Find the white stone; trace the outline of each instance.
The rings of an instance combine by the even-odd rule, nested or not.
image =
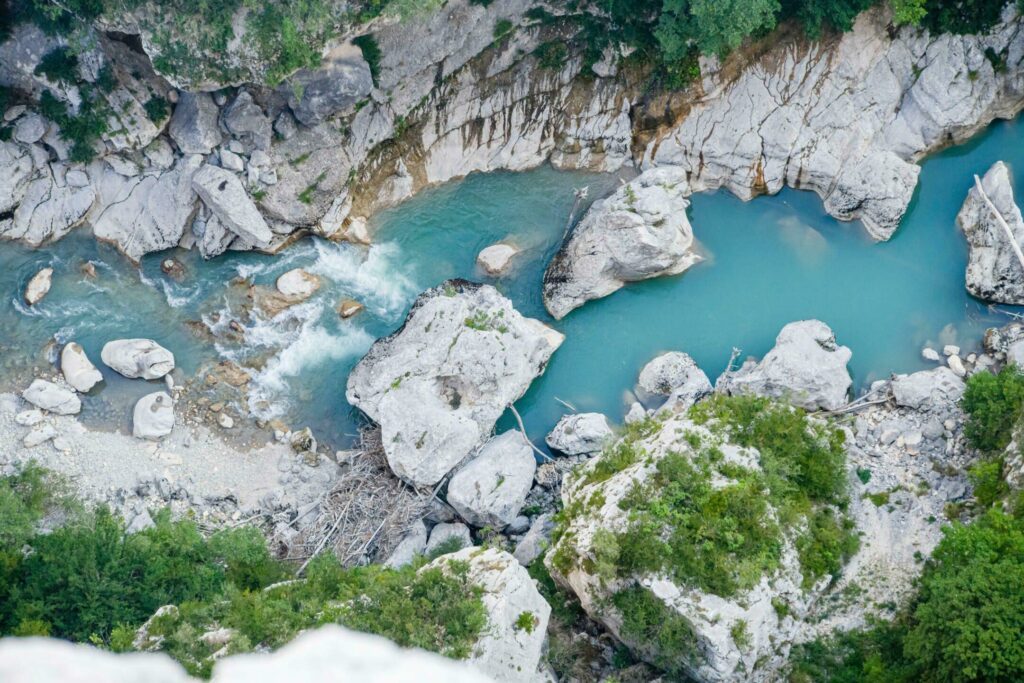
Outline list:
[[[179,92],[179,97],[168,125],[168,132],[183,154],[207,154],[220,144],[222,137],[218,124],[218,109],[209,93],[201,92],[194,93],[183,90]]]
[[[19,118],[15,124],[13,135],[14,139],[25,144],[32,144],[40,140],[46,132],[46,122],[44,118],[38,114],[33,113]]]
[[[665,406],[678,411],[687,409],[703,397],[712,392],[713,388],[707,376],[687,353],[669,352],[658,356],[646,364],[640,373],[638,381],[638,393],[643,400],[664,399]]]
[[[579,413],[565,415],[561,418],[546,438],[546,443],[553,449],[567,455],[578,455],[599,452],[614,437],[614,432],[606,417],[599,413]]]
[[[173,429],[175,420],[172,400],[170,395],[163,391],[152,393],[142,397],[136,403],[133,414],[133,437],[145,439],[158,440],[170,434]]]
[[[464,524],[456,522],[454,523],[440,523],[434,526],[430,533],[429,538],[423,550],[424,555],[429,555],[451,539],[457,539],[461,543],[460,548],[466,548],[473,545],[470,529]]]
[[[257,247],[262,248],[269,245],[273,237],[271,230],[242,185],[238,177],[226,170],[206,164],[192,176],[192,187],[210,210],[214,212],[227,229]]]
[[[85,393],[91,390],[95,385],[103,380],[102,375],[89,359],[81,345],[75,342],[70,342],[63,347],[61,354],[61,370],[65,380],[70,385],[77,391]]]
[[[972,185],[956,219],[968,242],[969,254],[965,277],[966,289],[972,295],[986,301],[1009,304],[1024,304],[1024,279],[1021,265],[1003,228],[979,193],[977,187]],[[981,183],[985,193],[1006,222],[1018,243],[1024,243],[1024,219],[1015,201],[1008,167],[1001,161],[997,161],[984,176]]]
[[[27,448],[33,448],[53,439],[58,435],[57,430],[51,425],[42,425],[25,436],[23,440],[23,445]]]
[[[300,268],[295,268],[281,275],[276,281],[276,287],[279,292],[286,297],[300,301],[307,299],[318,290],[321,284],[320,278]]]
[[[948,357],[949,356],[959,355],[961,350],[959,346],[953,345],[945,345],[943,348],[943,354]]]
[[[222,412],[217,419],[219,426],[225,429],[230,429],[234,427],[234,420],[228,415]]]
[[[487,441],[475,456],[451,477],[447,491],[447,501],[466,522],[477,527],[489,526],[496,530],[501,530],[512,522],[518,514],[532,485],[536,464],[532,449],[526,444],[523,433],[512,429]]]
[[[426,527],[422,520],[417,520],[383,563],[385,567],[399,568],[410,564],[417,554],[423,554],[426,546],[428,535]]]
[[[78,414],[81,409],[81,401],[73,391],[43,379],[35,379],[27,389],[22,393],[22,397],[31,404],[43,410],[60,415],[67,415]]]
[[[499,276],[505,273],[512,260],[519,252],[517,248],[509,244],[503,243],[499,243],[487,247],[480,251],[477,257],[476,262],[477,266],[490,276]]]
[[[941,362],[941,357],[938,352],[933,349],[929,347],[925,347],[922,351],[922,357],[926,360],[934,362]]]
[[[954,405],[958,402],[965,389],[964,381],[949,368],[942,366],[931,370],[905,375],[896,375],[892,380],[892,388],[895,401],[898,406],[912,408],[916,410],[927,410]]]
[[[107,342],[101,351],[101,359],[109,367],[128,378],[159,379],[174,369],[175,361],[173,354],[153,340],[145,339],[123,339]]]
[[[44,417],[42,412],[37,409],[30,409],[18,413],[15,417],[15,422],[20,425],[25,426],[32,426],[37,424],[42,421]]]
[[[53,268],[47,267],[37,272],[29,281],[25,289],[24,296],[24,300],[28,305],[33,306],[43,299],[49,291],[52,284]]]
[[[956,355],[952,355],[948,357],[947,361],[949,368],[958,376],[963,378],[966,374],[966,369],[960,357]]]
[[[241,157],[225,148],[222,148],[219,154],[222,167],[233,172],[243,172],[245,165]]]

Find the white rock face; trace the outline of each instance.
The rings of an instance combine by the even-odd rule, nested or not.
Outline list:
[[[304,300],[308,298],[319,289],[321,283],[318,277],[300,268],[296,268],[288,271],[279,277],[276,282],[276,289],[283,295],[291,299]]]
[[[63,347],[61,354],[61,371],[68,384],[81,393],[85,393],[92,389],[95,385],[103,380],[102,375],[89,359],[81,345],[75,342],[70,342]]]
[[[477,527],[489,526],[497,530],[503,529],[516,518],[532,485],[536,464],[532,449],[525,443],[523,434],[517,430],[511,430],[495,437],[486,442],[476,456],[452,476],[448,486],[447,501],[465,521]]]
[[[787,324],[778,335],[775,346],[759,363],[749,359],[739,370],[724,373],[716,382],[717,389],[730,394],[749,393],[767,396],[785,398],[795,405],[811,410],[834,410],[845,405],[852,380],[846,367],[852,355],[849,348],[837,345],[833,331],[824,323],[815,319]]]
[[[987,301],[1016,305],[1024,303],[1024,268],[1018,260],[1008,237],[989,207],[979,194],[977,188],[972,186],[957,217],[957,223],[963,231],[969,246],[969,258],[966,270],[966,289],[971,295]],[[1009,226],[1018,244],[1024,244],[1024,219],[1015,201],[1008,167],[1001,161],[995,163],[983,177],[982,186],[989,199]]]
[[[694,248],[693,232],[685,213],[690,189],[685,173],[679,168],[668,167],[648,170],[607,198],[594,203],[555,256],[544,274],[544,300],[547,310],[558,320],[587,301],[607,296],[628,283],[659,276],[680,274],[702,258]]]
[[[422,520],[418,520],[412,526],[407,534],[399,543],[384,563],[386,567],[399,568],[412,562],[415,556],[424,552],[426,546],[428,535],[426,527]]]
[[[139,399],[135,406],[133,414],[133,437],[145,439],[158,440],[170,434],[173,429],[174,423],[173,401],[167,392],[154,392]]]
[[[499,276],[505,273],[512,260],[519,252],[517,248],[509,244],[499,243],[484,248],[478,255],[476,261],[477,266],[490,276]]]
[[[546,513],[537,517],[527,532],[515,547],[513,555],[522,566],[526,567],[530,565],[546,551],[550,544],[551,534],[555,526],[552,514]]]
[[[123,339],[107,342],[101,351],[101,359],[107,366],[128,378],[159,379],[173,370],[176,365],[173,354],[153,340],[145,339]]]
[[[1019,18],[998,26],[987,36],[932,35],[909,27],[898,30],[894,38],[889,35],[890,13],[884,8],[860,14],[852,32],[802,48],[780,45],[769,58],[759,60],[737,76],[727,73],[707,75],[702,86],[705,94],[668,133],[652,139],[644,155],[645,163],[675,164],[687,171],[694,191],[724,187],[742,198],[777,192],[785,186],[814,190],[823,199],[826,212],[844,221],[860,218],[874,239],[888,239],[896,229],[911,199],[920,169],[914,164],[928,152],[968,138],[996,117],[1012,117],[1024,104],[1024,77],[1017,66],[996,74],[984,51],[1007,54],[1009,65],[1020,63]]]
[[[22,395],[25,400],[40,409],[61,415],[69,415],[78,414],[81,409],[81,401],[73,391],[43,379],[35,379]]]
[[[896,375],[891,382],[894,397],[897,405],[918,410],[927,410],[931,408],[945,406],[956,403],[964,393],[965,383],[957,374],[947,367],[939,367],[932,370],[922,371],[907,375]]]
[[[49,291],[52,284],[53,268],[47,267],[37,272],[29,281],[27,285],[23,296],[26,303],[31,306],[35,305],[44,298]]]
[[[614,432],[606,417],[599,413],[578,413],[564,415],[548,435],[545,440],[549,447],[567,455],[579,455],[599,452],[614,437]]]
[[[12,169],[0,169],[0,191],[12,182],[12,200],[0,199],[0,206],[7,204],[15,207],[10,220],[0,221],[0,236],[6,239],[19,240],[36,247],[50,241],[61,239],[75,227],[82,223],[94,202],[96,195],[91,187],[76,187],[70,184],[57,184],[53,171],[62,167],[58,164],[50,165],[44,163],[31,178],[20,175],[24,168],[20,159],[16,158]],[[31,157],[46,159],[48,154],[40,145],[32,145],[26,159]],[[2,151],[0,151],[0,163],[7,162]],[[2,177],[10,173],[15,177],[6,180]]]
[[[452,561],[469,562],[469,580],[484,590],[482,599],[488,615],[488,628],[475,646],[469,662],[472,666],[498,683],[509,682],[533,682],[540,678],[538,668],[551,608],[539,593],[527,571],[509,553],[495,549],[482,549],[469,548],[439,558],[428,566],[443,566]],[[532,620],[533,628],[520,628],[520,621]]]
[[[678,411],[687,409],[703,397],[712,392],[713,388],[707,376],[688,354],[680,352],[668,352],[658,356],[646,364],[640,373],[638,381],[638,392],[643,400],[648,401],[659,399],[664,401],[663,405]]]
[[[429,555],[434,551],[451,539],[458,539],[462,548],[467,548],[473,546],[470,529],[464,524],[455,522],[453,523],[439,523],[431,530],[429,538],[423,550],[424,555]]]
[[[237,176],[221,168],[206,164],[192,176],[192,188],[226,228],[252,245],[260,248],[268,246],[273,236],[265,220],[242,185]]]
[[[349,630],[337,625],[328,625],[304,633],[274,653],[230,655],[216,662],[211,680],[216,683],[280,683],[285,680],[306,683],[333,683],[343,680],[377,683],[421,682],[426,683],[486,683],[492,680],[470,665],[421,650],[401,648],[385,638]],[[116,654],[87,645],[47,638],[6,638],[0,641],[0,679],[8,683],[199,683],[186,674],[183,668],[164,653]]]
[[[168,131],[171,138],[177,145],[180,151],[185,154],[208,154],[221,143],[222,135],[218,126],[218,108],[209,93],[201,92],[193,93],[183,90],[178,92],[179,96],[168,126]]]
[[[415,486],[432,486],[482,443],[508,405],[523,395],[534,377],[542,373],[551,355],[561,343],[564,336],[535,320],[522,317],[495,288],[454,280],[423,293],[414,304],[403,327],[394,335],[377,341],[349,375],[346,398],[382,426],[385,454],[393,472]]]

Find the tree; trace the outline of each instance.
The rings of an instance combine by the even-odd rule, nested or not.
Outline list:
[[[781,9],[777,0],[665,0],[656,33],[666,58],[670,60],[684,58],[692,41],[702,53],[724,56],[740,45],[744,38],[761,29],[772,29],[775,24],[775,14]]]

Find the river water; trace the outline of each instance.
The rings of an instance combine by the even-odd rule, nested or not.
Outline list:
[[[542,271],[559,244],[573,203],[573,188],[589,186],[589,202],[608,193],[620,182],[619,176],[560,172],[547,168],[521,173],[479,174],[426,192],[374,218],[375,245],[369,248],[305,239],[276,257],[234,252],[210,262],[182,250],[147,257],[138,269],[82,231],[40,251],[5,243],[0,250],[0,388],[20,388],[48,362],[50,340],[81,342],[96,364],[104,341],[125,336],[151,337],[172,350],[186,376],[224,357],[255,367],[247,408],[264,418],[279,417],[296,427],[310,425],[318,437],[341,448],[355,431],[360,417],[343,399],[347,374],[375,339],[398,328],[417,293],[453,276],[492,282],[511,299],[521,313],[547,321],[567,336],[543,375],[517,405],[533,440],[540,442],[569,404],[581,411],[600,411],[619,422],[641,366],[660,352],[679,349],[692,355],[713,380],[725,367],[735,346],[745,355],[763,355],[784,323],[811,317],[826,321],[853,352],[851,368],[858,389],[893,372],[911,372],[929,366],[919,355],[923,345],[959,344],[967,350],[977,347],[983,330],[1006,319],[967,295],[963,285],[967,246],[954,220],[976,173],[981,174],[997,159],[1024,170],[1024,128],[1019,120],[997,123],[971,142],[925,160],[918,191],[900,230],[888,243],[872,243],[859,223],[841,223],[825,215],[816,195],[791,190],[745,203],[724,192],[693,196],[689,216],[706,259],[683,275],[634,284],[605,299],[589,303],[556,324],[546,315],[540,297]],[[279,273],[300,266],[323,277],[324,285],[313,298],[271,320],[240,315],[246,280],[271,287]],[[107,383],[84,403],[84,421],[126,428],[132,400],[155,389],[151,383],[122,380],[103,367]],[[500,240],[512,240],[523,249],[509,275],[495,281],[484,278],[473,265],[479,249]],[[32,274],[45,264],[55,267],[54,286],[47,298],[31,310],[19,303],[22,289]],[[363,302],[367,311],[342,321],[335,308],[347,296]],[[181,260],[186,272],[179,282],[161,272],[160,262],[169,255]],[[243,320],[244,339],[227,329],[229,319]],[[92,261],[97,277],[86,277],[80,266]]]

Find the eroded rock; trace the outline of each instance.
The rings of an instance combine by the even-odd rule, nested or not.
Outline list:
[[[173,402],[170,395],[165,392],[154,392],[139,399],[135,406],[133,414],[133,436],[144,439],[159,440],[171,433],[174,426],[174,417]]]
[[[578,413],[563,416],[546,438],[546,443],[553,449],[567,455],[579,455],[599,452],[614,437],[614,432],[606,417],[599,413]]]
[[[79,398],[73,391],[49,381],[41,379],[35,379],[27,389],[22,393],[22,397],[28,402],[41,409],[60,415],[69,415],[78,414],[81,409],[81,402]]]
[[[41,301],[50,290],[52,283],[52,277],[54,271],[52,267],[46,267],[39,271],[31,278],[26,286],[23,296],[25,301],[28,305],[33,306]]]
[[[151,380],[161,378],[175,368],[175,360],[173,354],[153,340],[145,339],[123,339],[109,342],[101,349],[101,360],[109,367],[126,377]]]
[[[968,242],[969,254],[965,277],[967,290],[971,295],[987,301],[1016,305],[1024,303],[1024,267],[1018,259],[1008,236],[988,204],[981,196],[976,186],[972,186],[956,219]],[[1008,167],[1000,160],[987,171],[981,183],[985,193],[1010,229],[1018,244],[1024,244],[1024,219],[1015,201]]]
[[[477,455],[451,477],[448,486],[447,501],[465,521],[477,527],[489,526],[498,531],[510,524],[518,514],[532,485],[536,464],[532,449],[527,444],[522,433],[517,430],[511,430],[491,439],[483,445]]]
[[[95,385],[103,380],[102,375],[89,359],[81,345],[75,342],[70,342],[63,347],[61,354],[61,371],[68,384],[81,393],[85,393],[91,390]]]

